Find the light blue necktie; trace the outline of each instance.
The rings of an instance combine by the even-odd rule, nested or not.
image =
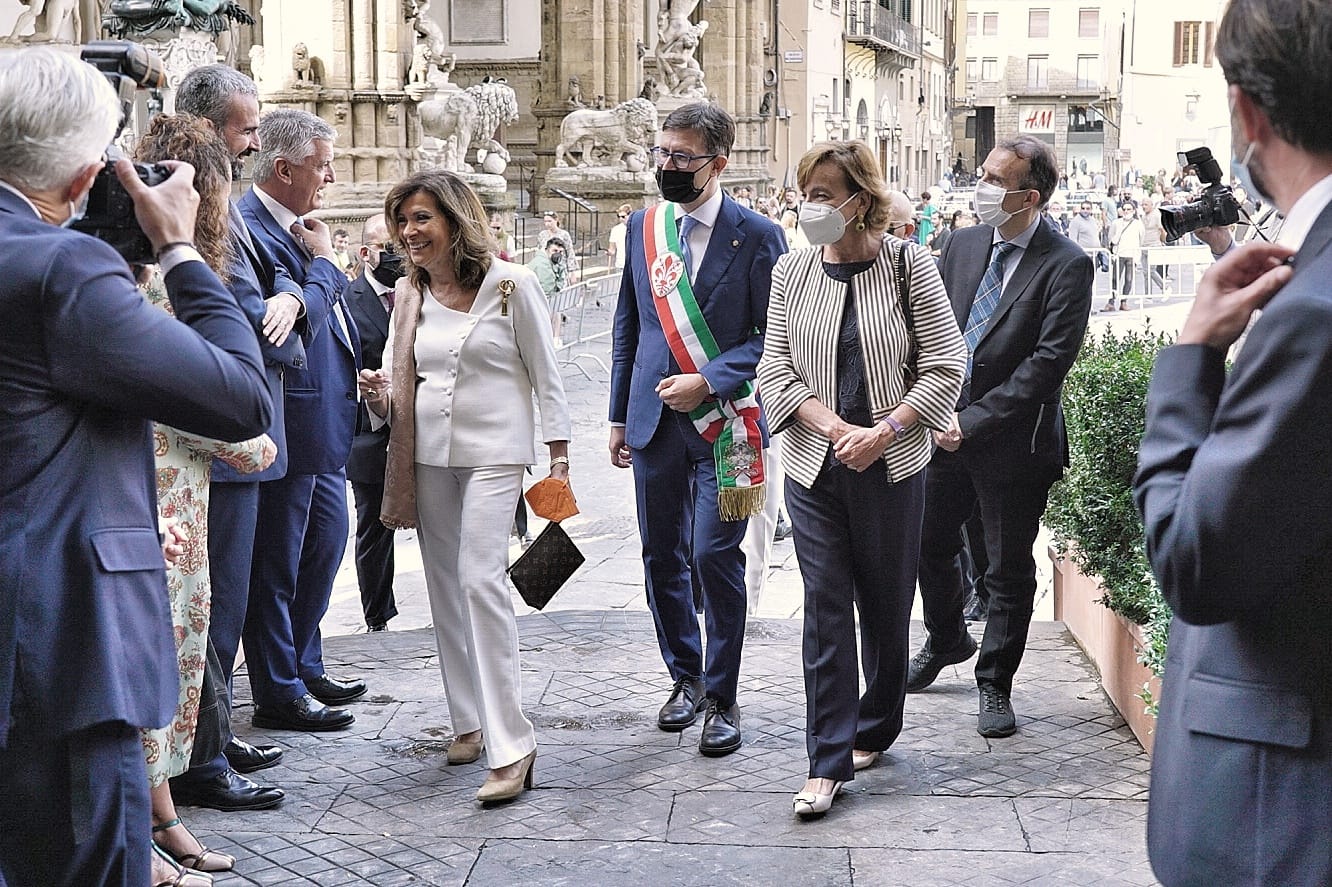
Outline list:
[[[992,258],[983,277],[976,297],[972,306],[964,332],[964,337],[968,350],[967,377],[971,376],[972,356],[989,323],[995,309],[1000,301],[1003,285],[1004,262],[1008,255],[1017,248],[1014,244],[1001,241],[995,245]]]
[[[689,238],[692,231],[699,223],[696,219],[689,215],[684,215],[680,230],[680,238],[683,256],[689,279],[692,283],[694,279],[694,272]]]

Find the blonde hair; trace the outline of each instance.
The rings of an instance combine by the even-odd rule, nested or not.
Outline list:
[[[842,173],[849,191],[863,193],[869,201],[869,206],[864,214],[863,223],[872,231],[881,232],[885,230],[889,221],[889,193],[877,161],[868,146],[862,140],[817,143],[801,157],[797,167],[797,185],[804,191],[816,167],[824,163],[834,164]]]
[[[493,254],[500,249],[489,229],[489,215],[470,186],[456,173],[436,168],[417,172],[393,187],[385,199],[384,215],[393,241],[402,245],[401,227],[397,217],[402,204],[411,196],[423,192],[432,196],[439,211],[447,220],[452,230],[451,257],[453,268],[459,283],[470,289],[479,287],[490,267]],[[430,281],[428,272],[412,262],[409,251],[404,248],[405,263],[412,285],[423,290]]]

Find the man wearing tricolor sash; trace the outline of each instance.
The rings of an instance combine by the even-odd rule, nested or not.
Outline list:
[[[700,102],[675,110],[665,119],[653,155],[662,202],[627,221],[624,275],[614,322],[609,442],[612,464],[633,469],[649,606],[654,614],[660,648],[674,685],[657,721],[665,731],[682,731],[704,715],[700,752],[711,757],[729,754],[741,746],[737,689],[746,614],[742,542],[748,516],[762,509],[765,493],[762,452],[767,443],[767,430],[754,380],[763,344],[771,270],[786,243],[779,227],[725,196],[719,184],[736,131],[732,117],[715,105]],[[699,572],[708,644],[705,654],[691,586],[691,569]]]

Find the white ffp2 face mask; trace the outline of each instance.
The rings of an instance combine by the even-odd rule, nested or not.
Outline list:
[[[1020,191],[1007,191],[1001,186],[982,181],[976,183],[974,197],[977,215],[982,223],[998,228],[1008,222],[1015,214],[1002,209],[1002,203],[1009,193],[1024,193]]]
[[[801,207],[798,220],[800,227],[809,243],[816,246],[832,244],[840,240],[845,232],[846,221],[840,211],[844,206],[857,196],[859,192],[851,194],[842,204],[835,207],[825,204],[806,202]]]

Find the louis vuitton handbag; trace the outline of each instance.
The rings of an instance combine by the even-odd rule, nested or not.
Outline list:
[[[585,561],[585,557],[558,523],[551,521],[527,549],[508,569],[509,577],[526,603],[537,610],[543,609],[563,585]]]

